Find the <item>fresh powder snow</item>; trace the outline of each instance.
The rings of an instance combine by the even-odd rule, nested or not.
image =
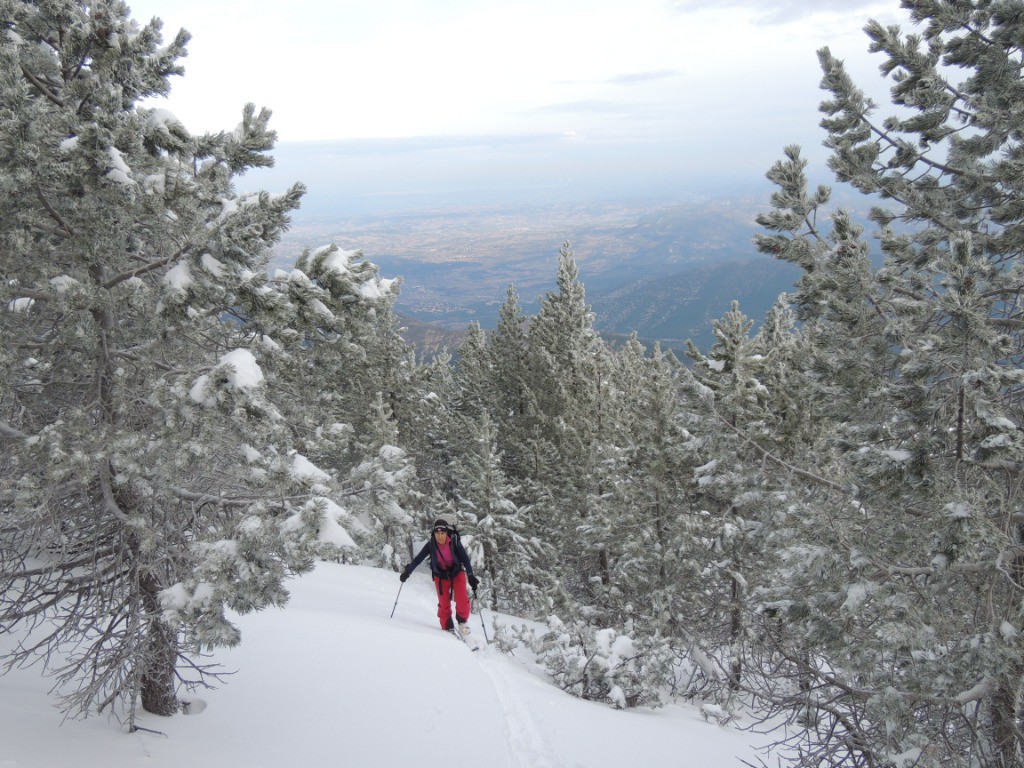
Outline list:
[[[0,768],[307,768],[337,766],[386,768],[435,763],[498,768],[601,768],[644,767],[738,768],[756,757],[755,747],[770,738],[716,723],[712,706],[671,705],[660,709],[616,710],[608,705],[576,699],[552,686],[529,658],[505,655],[490,645],[475,653],[437,626],[435,593],[428,574],[415,574],[401,589],[396,573],[363,566],[320,564],[313,572],[288,582],[292,596],[285,609],[273,609],[235,618],[242,633],[241,646],[216,651],[211,660],[230,676],[219,688],[180,693],[191,714],[164,718],[142,713],[134,734],[106,715],[64,721],[49,690],[53,680],[41,676],[38,668],[11,670],[0,682]],[[483,642],[484,629],[477,603],[470,624],[474,638]],[[495,614],[485,609],[482,617],[492,640]],[[388,618],[398,596],[394,617]]]

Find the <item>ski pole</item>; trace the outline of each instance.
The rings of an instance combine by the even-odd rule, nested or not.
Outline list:
[[[485,641],[489,646],[490,642],[487,633],[486,625],[485,625],[482,613],[482,606],[479,612],[481,623]],[[472,600],[475,602],[476,598],[475,592]]]
[[[404,586],[404,582],[401,582],[391,614],[389,618],[393,618],[394,613],[397,606],[401,591],[403,586]]]

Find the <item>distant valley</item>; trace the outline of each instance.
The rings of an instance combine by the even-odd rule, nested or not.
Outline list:
[[[747,315],[758,323],[781,292],[790,290],[799,271],[755,252],[756,215],[769,209],[772,189],[761,168],[729,168],[728,158],[711,158],[703,170],[677,142],[567,141],[564,136],[510,136],[502,137],[457,137],[281,144],[274,166],[244,179],[246,189],[282,189],[301,178],[308,191],[274,257],[285,266],[305,248],[333,242],[346,249],[358,249],[387,276],[403,279],[396,307],[409,338],[425,356],[445,346],[452,350],[471,321],[492,329],[510,284],[515,285],[524,314],[535,314],[541,297],[556,286],[558,248],[569,241],[599,330],[610,338],[635,332],[648,347],[655,341],[680,352],[689,338],[706,350],[712,342],[710,322],[726,313],[735,298]],[[867,204],[858,193],[833,187],[845,207],[861,219]],[[829,182],[832,174],[821,166],[808,168],[810,183]]]
[[[275,262],[292,264],[303,248],[333,242],[346,249],[361,249],[367,259],[379,265],[384,276],[402,278],[401,292],[396,307],[410,340],[424,356],[455,345],[469,323],[476,321],[485,328],[494,328],[509,285],[514,284],[525,314],[536,313],[542,295],[555,288],[558,249],[569,241],[600,333],[619,337],[635,331],[648,347],[657,341],[681,354],[688,338],[706,350],[712,342],[710,322],[727,312],[734,298],[747,315],[759,322],[781,292],[789,290],[799,274],[796,268],[757,253],[752,243],[756,214],[767,207],[767,191],[681,202],[645,201],[534,205],[473,205],[346,216],[298,217],[275,253]]]

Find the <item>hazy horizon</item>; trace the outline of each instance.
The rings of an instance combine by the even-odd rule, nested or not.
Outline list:
[[[238,181],[240,191],[266,190],[273,193],[301,181],[308,189],[296,219],[311,220],[337,215],[370,215],[473,206],[510,206],[648,200],[657,205],[725,197],[763,195],[767,207],[770,186],[764,175],[773,162],[783,155],[781,144],[774,156],[765,151],[762,166],[736,164],[711,155],[698,164],[674,142],[572,142],[559,137],[488,137],[365,139],[312,142],[283,142],[274,149],[275,167],[254,172]],[[820,160],[811,167],[815,183],[830,183],[816,147],[807,154]]]

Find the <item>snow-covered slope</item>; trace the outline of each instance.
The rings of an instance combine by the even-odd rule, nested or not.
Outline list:
[[[674,706],[658,710],[616,711],[604,705],[574,699],[543,681],[527,664],[488,647],[475,654],[437,625],[432,585],[427,574],[417,572],[403,587],[394,618],[389,617],[400,584],[395,574],[371,568],[322,564],[313,573],[291,582],[292,599],[287,608],[241,617],[243,645],[213,657],[225,670],[238,671],[220,688],[195,693],[197,714],[163,719],[144,714],[139,725],[161,733],[131,733],[104,717],[64,722],[47,693],[50,683],[35,670],[15,670],[0,679],[0,768],[295,768],[434,765],[486,766],[493,768],[664,766],[715,768],[740,765],[740,758],[752,759],[757,736],[705,722],[694,708]],[[483,639],[480,615],[470,620],[474,636]]]

